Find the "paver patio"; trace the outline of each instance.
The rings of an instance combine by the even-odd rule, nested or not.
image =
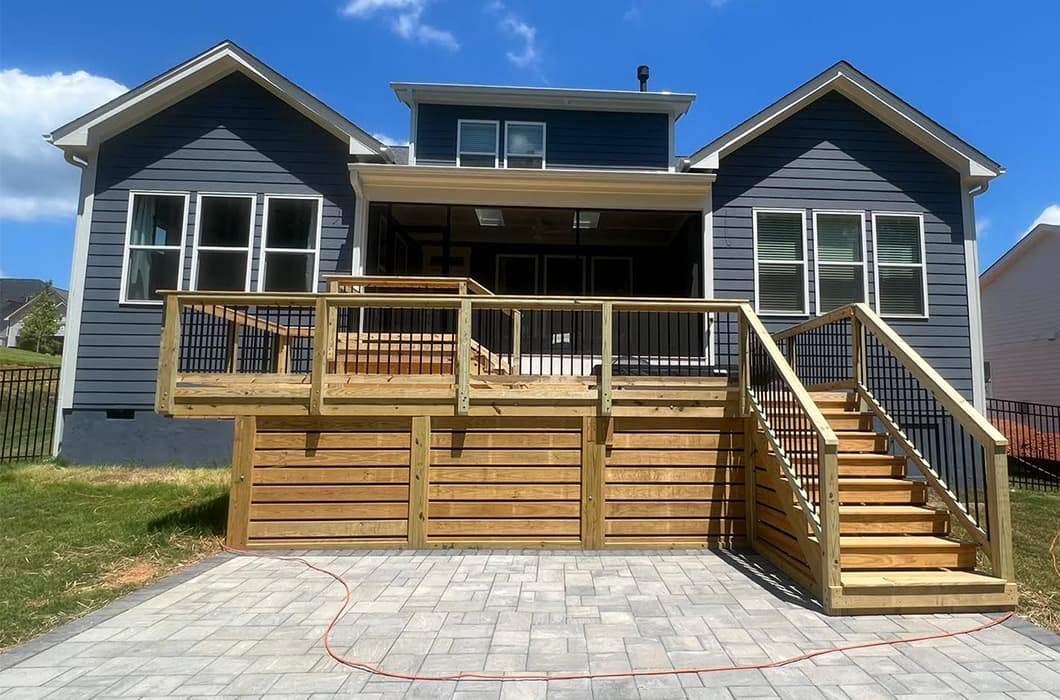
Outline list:
[[[0,695],[7,699],[174,696],[421,698],[579,698],[908,697],[1055,698],[1060,692],[1060,637],[1017,618],[974,635],[830,654],[775,669],[584,681],[405,681],[380,678],[338,664],[326,655],[320,636],[342,600],[342,589],[329,578],[292,563],[224,554],[0,656]],[[788,657],[828,647],[965,629],[993,619],[992,614],[829,617],[757,556],[722,552],[395,551],[391,552],[310,553],[307,558],[344,576],[353,590],[353,604],[333,634],[333,646],[341,654],[397,672],[435,674],[464,671],[595,672],[749,664]]]

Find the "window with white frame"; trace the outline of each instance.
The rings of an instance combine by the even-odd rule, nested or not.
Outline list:
[[[762,313],[778,315],[806,315],[808,307],[808,293],[806,267],[806,257],[805,212],[784,210],[755,210],[753,214],[756,300],[757,310]]]
[[[322,197],[265,196],[261,265],[258,285],[259,291],[292,292],[308,292],[316,289],[319,240],[320,236]]]
[[[859,212],[814,212],[814,234],[815,246],[817,311],[821,314],[852,303],[862,303],[866,301],[866,272],[864,248],[864,215]]]
[[[881,316],[902,317],[926,317],[928,313],[923,217],[918,214],[889,214],[875,213],[873,217],[873,227],[876,264],[875,268],[877,301],[877,309]]]
[[[180,289],[182,280],[184,237],[187,222],[188,194],[134,192],[130,194],[129,212],[127,221],[120,301],[124,303],[161,303],[160,289]]]
[[[498,121],[468,120],[458,120],[457,165],[467,167],[498,167],[499,125]]]
[[[545,165],[545,124],[533,122],[506,122],[505,129],[505,167],[514,168],[544,169]]]
[[[200,290],[223,291],[249,291],[250,252],[253,233],[255,201],[255,195],[200,194],[197,201],[196,212],[195,254],[192,273],[192,288]]]

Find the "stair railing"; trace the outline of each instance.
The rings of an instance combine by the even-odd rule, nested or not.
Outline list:
[[[1007,444],[1005,437],[893,329],[865,304],[851,304],[773,335],[793,365],[796,375],[810,388],[833,388],[854,390],[863,406],[872,412],[907,459],[913,462],[932,491],[990,559],[994,575],[1012,581],[1013,575],[1008,485]]]
[[[741,363],[741,385],[744,389],[747,405],[744,413],[753,415],[767,439],[809,525],[820,546],[820,567],[810,564],[818,572],[822,600],[828,608],[832,593],[841,588],[839,542],[838,439],[835,433],[771,336],[748,305],[744,310],[743,355]]]

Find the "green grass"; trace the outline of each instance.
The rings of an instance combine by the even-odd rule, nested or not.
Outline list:
[[[61,366],[61,355],[51,355],[15,348],[2,347],[0,350],[0,368],[8,367],[29,366]]]
[[[1060,574],[1054,568],[1050,548],[1060,530],[1060,493],[1023,490],[1013,490],[1011,494],[1013,533],[1013,547],[1015,570],[1020,592],[1019,613],[1042,625],[1060,633]],[[1060,539],[1056,539],[1056,556],[1060,561]]]
[[[7,648],[99,607],[174,570],[218,550],[227,508],[227,469],[68,468],[52,465],[0,466],[0,602],[0,649]]]

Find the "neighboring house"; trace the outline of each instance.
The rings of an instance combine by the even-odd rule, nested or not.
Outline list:
[[[2,278],[0,282],[0,347],[16,347],[25,317],[35,300],[46,287],[46,283],[42,280],[18,278]],[[60,314],[66,318],[67,291],[53,287],[51,291]],[[60,327],[56,335],[61,338],[65,335],[65,323]]]
[[[1040,224],[1024,237],[980,276],[982,302],[984,357],[988,370],[988,393],[993,398],[1060,405],[1060,254],[1060,225]]]
[[[231,547],[753,547],[837,613],[1010,609],[1015,605],[1004,437],[974,409],[985,397],[973,200],[1003,168],[843,61],[687,157],[675,155],[675,130],[695,96],[647,91],[647,67],[639,67],[640,91],[392,83],[412,117],[409,147],[389,148],[231,42],[225,42],[51,133],[47,138],[83,169],[61,392],[61,455],[70,462],[232,463],[228,542]],[[967,529],[968,539],[950,537],[952,521]]]

